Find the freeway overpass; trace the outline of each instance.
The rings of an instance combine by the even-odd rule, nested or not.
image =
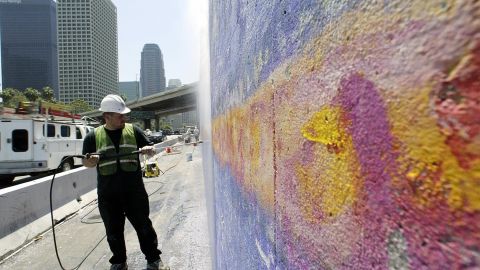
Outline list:
[[[143,120],[146,128],[151,128],[150,123],[150,119],[155,119],[156,127],[160,118],[170,115],[185,112],[197,110],[197,101],[198,83],[192,83],[177,88],[165,90],[165,91],[139,99],[125,102],[126,104],[132,111],[130,114],[130,119]],[[99,119],[101,118],[102,112],[97,109],[92,111],[83,113],[80,115]]]

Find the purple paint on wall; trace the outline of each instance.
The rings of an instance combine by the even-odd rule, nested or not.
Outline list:
[[[351,126],[349,128],[359,160],[362,170],[362,174],[366,176],[366,189],[373,192],[374,197],[369,199],[370,202],[369,207],[377,207],[390,202],[388,194],[389,189],[390,173],[394,171],[391,167],[397,157],[392,152],[392,143],[393,139],[390,133],[390,127],[387,118],[387,114],[381,98],[372,82],[369,81],[357,74],[353,74],[349,78],[341,80],[341,88],[339,98],[342,106],[351,122]]]
[[[275,69],[287,59],[297,54],[303,47],[307,41],[321,33],[325,26],[342,14],[356,8],[359,1],[355,0],[344,1],[333,10],[330,1],[326,3],[319,1],[302,1],[298,0],[290,1],[239,1],[213,0],[211,4],[212,20],[220,22],[216,33],[217,39],[211,40],[211,55],[213,64],[211,69],[212,81],[212,112],[215,116],[230,108],[224,102],[238,86],[241,81],[243,86],[239,89],[244,97],[248,97],[256,91],[261,84],[265,82]],[[267,52],[272,52],[262,59],[263,65],[254,66],[259,55],[266,55]],[[310,21],[309,27],[305,27],[305,23],[299,14],[303,14],[306,18],[310,17],[316,19]],[[259,79],[254,79],[256,67],[260,69]],[[250,78],[247,82],[244,78]]]
[[[392,148],[393,136],[389,133],[390,129],[387,117],[387,113],[383,101],[373,83],[358,74],[352,74],[341,81],[339,94],[337,98],[351,124],[347,129],[351,135],[364,178],[363,189],[361,193],[365,194],[359,198],[365,202],[357,204],[363,208],[358,213],[363,216],[365,232],[365,239],[363,239],[363,252],[354,257],[361,261],[361,265],[368,265],[375,261],[374,265],[386,267],[388,259],[385,247],[389,217],[395,213],[392,207],[392,201],[389,194],[391,177],[395,167],[396,156]],[[371,253],[376,255],[376,259],[366,255]]]

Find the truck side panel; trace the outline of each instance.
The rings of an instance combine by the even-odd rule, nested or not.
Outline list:
[[[33,121],[31,120],[1,120],[0,125],[0,161],[27,161],[32,160],[33,154],[32,141],[33,143]]]

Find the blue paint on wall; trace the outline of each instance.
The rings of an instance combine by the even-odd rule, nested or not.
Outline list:
[[[273,231],[273,222],[258,204],[254,197],[247,194],[238,186],[228,167],[221,167],[216,159],[214,159],[213,169],[215,173],[214,179],[215,185],[215,202],[216,228],[217,232],[216,239],[217,254],[216,269],[275,269],[274,264],[274,243],[272,242],[274,238]],[[270,239],[267,235],[271,232]]]
[[[340,4],[328,0],[325,4],[320,1],[286,1],[276,0],[265,3],[254,1],[227,1],[211,0],[211,13],[210,25],[212,33],[210,42],[211,46],[212,110],[213,117],[224,112],[233,105],[240,104],[244,100],[235,100],[230,102],[224,102],[226,97],[231,97],[235,91],[241,92],[240,96],[247,98],[253,94],[256,90],[284,60],[296,55],[311,38],[321,33],[326,25],[348,11],[359,7],[360,0],[353,0]],[[255,67],[259,68],[258,78],[255,72]]]

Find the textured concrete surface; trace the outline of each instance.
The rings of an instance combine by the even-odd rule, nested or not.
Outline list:
[[[151,219],[158,235],[159,245],[163,253],[161,258],[170,265],[172,269],[212,269],[211,263],[206,211],[204,181],[203,176],[201,146],[181,146],[171,155],[157,155],[160,169],[166,173],[154,178],[144,178],[146,189],[150,195]],[[105,237],[104,229],[95,201],[71,218],[56,227],[56,234],[60,257],[64,267],[70,269],[77,265],[91,252],[79,269],[108,269],[110,265],[108,261],[111,255]],[[0,269],[61,269],[57,261],[54,249],[52,232],[48,231],[39,237],[33,242],[5,260],[0,265]],[[146,264],[144,257],[139,248],[138,241],[135,232],[127,220],[125,233],[127,248],[129,269],[144,269]],[[186,156],[188,152],[193,153],[192,161],[187,162]]]
[[[480,264],[480,2],[473,0],[446,0],[320,1],[314,0],[266,1],[210,0],[210,47],[213,169],[215,216],[216,269],[479,269]]]

